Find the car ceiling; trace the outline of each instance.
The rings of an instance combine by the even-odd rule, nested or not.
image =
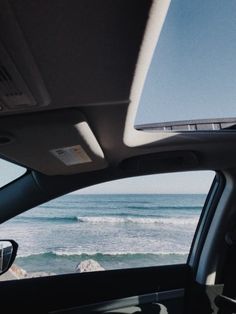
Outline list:
[[[0,154],[4,158],[46,175],[70,175],[118,166],[125,171],[133,168],[135,174],[140,168],[144,172],[156,172],[198,169],[222,169],[234,166],[235,152],[234,143],[236,136],[233,131],[182,133],[155,133],[135,130],[133,125],[135,108],[142,86],[136,82],[145,79],[146,71],[138,71],[144,57],[150,61],[153,50],[149,47],[153,37],[157,39],[163,22],[158,5],[169,1],[129,0],[53,0],[49,1],[29,0],[14,1],[0,0]],[[52,153],[56,150],[66,150],[76,146],[83,150],[89,161],[66,164]]]

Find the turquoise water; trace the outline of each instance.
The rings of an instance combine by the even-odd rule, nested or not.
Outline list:
[[[20,246],[16,263],[30,273],[36,272],[63,273],[74,272],[77,265],[82,261],[88,259],[96,260],[106,269],[137,267],[179,263],[186,261],[193,236],[206,195],[100,195],[85,195],[71,194],[46,203],[20,215],[0,226],[0,238],[14,238]]]

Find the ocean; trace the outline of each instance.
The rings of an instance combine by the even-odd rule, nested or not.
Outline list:
[[[16,263],[30,274],[58,274],[74,272],[81,261],[92,259],[97,261],[105,270],[182,263],[186,262],[194,233],[206,196],[201,194],[192,195],[174,194],[150,195],[146,194],[102,195],[90,195],[70,194],[51,201],[24,213],[5,223],[0,226],[0,238],[12,238],[18,242],[19,248]]]

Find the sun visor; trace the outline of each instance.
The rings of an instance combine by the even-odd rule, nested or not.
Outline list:
[[[107,167],[103,152],[90,127],[83,115],[78,111],[73,109],[54,112],[41,113],[2,118],[0,124],[0,153],[2,157],[18,163],[24,166],[35,170],[47,175],[67,175],[96,170]]]

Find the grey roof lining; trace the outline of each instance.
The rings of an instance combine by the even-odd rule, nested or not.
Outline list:
[[[89,0],[79,1],[73,0],[69,2],[63,0],[55,1],[30,1],[24,0],[19,2],[11,1],[11,6],[17,22],[23,33],[26,42],[40,71],[43,80],[51,98],[50,108],[68,107],[99,103],[110,103],[128,101],[130,90],[136,63],[149,10],[151,1],[142,0],[135,3],[135,15],[134,11],[134,2],[130,0],[126,1],[118,0],[113,1],[103,0]],[[8,45],[9,39],[3,34],[1,39]],[[5,29],[9,28],[5,20]]]

